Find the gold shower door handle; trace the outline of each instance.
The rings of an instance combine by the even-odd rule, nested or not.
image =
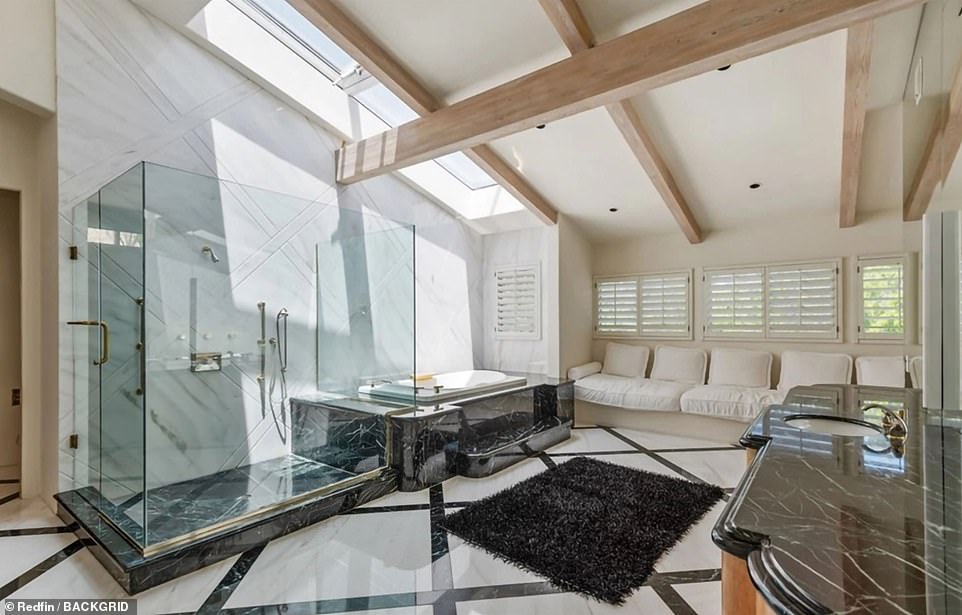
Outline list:
[[[68,321],[67,324],[77,326],[99,326],[101,331],[101,355],[99,359],[93,362],[94,365],[102,365],[109,361],[109,350],[110,334],[108,325],[105,321],[89,320],[82,320],[80,321]]]

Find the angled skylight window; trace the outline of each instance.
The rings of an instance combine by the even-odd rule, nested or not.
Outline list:
[[[360,69],[354,59],[316,27],[285,0],[228,0],[236,7],[260,25],[282,43],[328,78],[337,86],[390,127],[396,127],[419,118],[418,114],[387,88],[365,71]],[[469,189],[476,190],[498,185],[496,181],[462,152],[455,152],[433,160],[439,166]]]
[[[245,0],[282,28],[334,71],[335,75],[339,75],[345,72],[357,63],[352,58],[285,0]]]
[[[379,84],[352,95],[360,103],[391,127],[395,127],[418,118],[418,114],[391,92],[383,84]]]
[[[381,83],[352,95],[359,102],[390,126],[395,127],[418,118],[418,114]],[[435,159],[435,162],[472,190],[488,187],[497,183],[482,169],[472,161],[462,152],[455,152]]]
[[[489,175],[462,152],[455,152],[435,159],[437,163],[467,186],[473,190],[484,188],[497,184]]]

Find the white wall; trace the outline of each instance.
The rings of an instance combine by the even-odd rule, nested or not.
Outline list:
[[[553,376],[559,374],[559,345],[558,286],[559,264],[558,259],[559,241],[558,226],[553,226],[486,235],[483,239],[484,255],[483,278],[483,304],[485,337],[483,367],[488,369],[545,374]],[[505,266],[539,264],[541,279],[541,337],[535,340],[495,339],[494,334],[496,319],[496,293],[495,272],[497,268]]]
[[[837,212],[829,211],[817,215],[766,223],[762,220],[757,226],[710,233],[702,244],[691,245],[679,234],[645,237],[636,240],[595,246],[593,271],[595,275],[612,275],[673,270],[692,268],[694,288],[694,340],[682,342],[650,340],[629,340],[654,348],[658,343],[709,348],[714,346],[764,349],[776,354],[775,382],[777,382],[778,353],[786,349],[846,353],[856,356],[866,354],[895,355],[920,353],[915,326],[910,333],[910,344],[857,343],[855,256],[864,255],[880,255],[920,251],[921,231],[919,223],[902,223],[899,211],[865,212],[859,216],[859,225],[849,229],[838,229]],[[729,266],[831,258],[843,256],[843,339],[841,343],[777,341],[768,342],[703,340],[704,309],[701,273],[703,267]],[[591,353],[595,360],[603,360],[605,339],[594,339]]]
[[[55,488],[56,463],[51,458],[56,452],[56,438],[52,431],[57,425],[57,388],[56,351],[51,351],[50,342],[56,340],[56,268],[52,262],[56,230],[55,172],[56,166],[55,119],[44,119],[0,99],[0,188],[20,192],[21,298],[21,337],[23,341],[21,364],[22,405],[20,409],[22,418],[21,492],[24,497],[34,497],[43,493],[49,495]],[[0,65],[6,64],[6,58],[0,57]]]
[[[148,327],[172,329],[161,346],[172,358],[181,355],[185,277],[208,275],[212,288],[205,300],[206,351],[225,347],[230,333],[248,341],[258,331],[256,300],[268,300],[269,324],[282,304],[291,310],[291,336],[297,336],[298,351],[314,350],[312,327],[316,322],[314,252],[317,229],[326,229],[326,241],[339,240],[338,211],[346,210],[384,216],[416,227],[417,368],[432,371],[468,370],[482,361],[482,237],[447,212],[391,175],[347,187],[335,186],[333,152],[339,141],[325,128],[127,0],[60,0],[57,13],[60,162],[61,262],[61,309],[66,316],[83,316],[85,281],[65,255],[68,244],[85,240],[71,225],[75,206],[137,162],[145,160],[234,182],[203,202],[166,202],[168,243],[153,246],[172,248],[154,280],[171,277],[180,290],[147,288],[150,310]],[[168,387],[148,391],[148,469],[154,483],[184,478],[286,452],[270,413],[263,413],[251,370],[218,379],[216,386],[194,387],[200,380],[181,364]],[[86,429],[86,376],[74,357],[82,357],[85,338],[61,325],[62,437]],[[202,241],[186,232],[212,227],[222,242],[220,268],[199,260]],[[63,485],[83,484],[87,468],[81,453],[75,456],[60,443]],[[291,393],[305,392],[314,384],[313,365],[301,354],[292,357]],[[391,309],[391,297],[385,293],[372,308],[380,315]],[[350,353],[350,346],[324,345],[321,353]],[[266,196],[259,189],[294,197]],[[163,293],[169,307],[150,294]],[[414,335],[398,328],[396,335]]]
[[[54,0],[0,0],[0,97],[41,115],[48,115],[55,110],[55,47]]]
[[[560,216],[558,221],[559,239],[559,294],[560,362],[561,374],[566,374],[570,368],[590,361],[593,331],[592,262],[592,247],[578,227],[567,216]]]

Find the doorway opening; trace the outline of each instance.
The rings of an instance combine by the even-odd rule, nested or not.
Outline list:
[[[21,303],[20,196],[19,192],[0,189],[0,504],[18,498],[20,491],[22,434],[21,429]]]

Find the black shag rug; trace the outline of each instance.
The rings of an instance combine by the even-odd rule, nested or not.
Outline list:
[[[491,553],[500,559],[543,576],[565,591],[575,591],[612,604],[622,604],[634,590],[642,586],[652,572],[655,562],[678,541],[723,495],[722,487],[700,484],[583,457],[577,457],[445,517],[442,526],[467,542]]]

